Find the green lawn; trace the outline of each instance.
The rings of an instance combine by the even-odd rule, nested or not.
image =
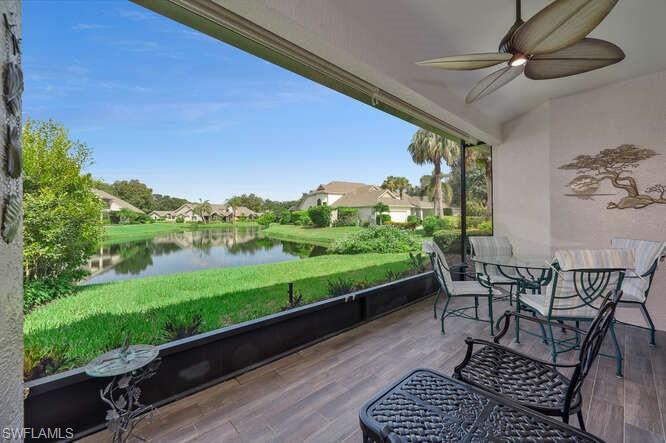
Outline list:
[[[376,283],[384,281],[388,270],[399,272],[408,269],[406,254],[361,254],[344,256],[329,255],[281,263],[218,269],[135,279],[105,284],[85,286],[76,294],[55,301],[26,314],[24,325],[25,346],[43,349],[54,347],[64,349],[74,366],[83,364],[102,352],[119,346],[126,332],[130,332],[132,342],[157,344],[167,341],[161,334],[166,320],[186,320],[197,314],[202,314],[205,331],[256,318],[279,311],[287,302],[287,282],[293,281],[297,291],[302,292],[305,304],[325,298],[328,293],[327,281],[342,276],[355,280]]]
[[[126,242],[150,239],[159,234],[192,230],[209,229],[227,227],[234,227],[259,226],[254,222],[241,222],[231,223],[217,222],[205,224],[201,223],[170,223],[165,222],[161,223],[124,225],[108,225],[104,226],[104,233],[103,244],[108,245]]]
[[[334,241],[345,236],[366,229],[361,227],[336,227],[320,228],[306,227],[291,225],[285,225],[273,224],[260,232],[264,235],[281,240],[308,243],[320,246],[330,247]]]

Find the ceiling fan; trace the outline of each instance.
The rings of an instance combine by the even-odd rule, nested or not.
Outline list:
[[[586,37],[607,15],[619,0],[555,0],[524,23],[521,17],[521,0],[516,0],[516,18],[515,22],[500,42],[498,52],[459,55],[417,62],[418,65],[448,70],[473,70],[485,68],[502,63],[508,63],[505,67],[488,75],[476,84],[466,97],[466,103],[471,103],[491,93],[510,82],[524,72],[526,77],[536,80],[553,79],[579,74],[620,62],[626,55],[617,45],[604,40]]]

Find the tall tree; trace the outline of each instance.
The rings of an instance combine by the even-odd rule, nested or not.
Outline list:
[[[200,203],[195,205],[192,210],[194,214],[199,215],[204,222],[207,223],[211,213],[212,213],[212,206],[208,200],[200,201]]]
[[[115,181],[112,185],[115,192],[113,194],[131,204],[146,212],[152,211],[154,206],[154,200],[152,190],[147,185],[136,179],[128,180]]]
[[[410,191],[413,188],[409,181],[406,177],[398,176],[387,176],[381,186],[384,189],[399,193],[401,200],[403,197],[404,192]]]
[[[93,192],[93,178],[84,170],[91,164],[91,151],[86,145],[71,139],[63,126],[53,121],[34,121],[28,119],[22,129],[22,140],[24,161],[23,168],[24,244],[23,255],[25,283],[38,279],[64,278],[70,281],[75,280],[80,267],[94,253],[101,238],[102,228],[101,213],[103,205]]]
[[[472,169],[478,169],[482,170],[485,178],[486,200],[485,205],[490,214],[492,210],[492,174],[491,151],[489,146],[485,145],[479,145],[467,148],[466,152],[467,154],[466,163],[473,167]]]
[[[248,208],[256,212],[260,212],[265,201],[260,197],[253,193],[250,194],[245,194],[233,196],[226,201],[227,205],[234,207],[238,207],[243,206]]]
[[[184,204],[189,202],[186,199],[169,196],[170,195],[153,194],[154,204],[154,210],[171,211],[177,209]]]
[[[450,167],[456,165],[460,156],[460,149],[459,144],[454,141],[420,128],[414,135],[408,149],[414,162],[419,165],[429,163],[434,164],[434,169],[433,173],[435,182],[434,203],[435,215],[439,216],[443,215],[442,173],[441,168],[442,160]]]

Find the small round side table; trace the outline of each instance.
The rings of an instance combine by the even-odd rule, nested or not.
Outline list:
[[[148,345],[130,345],[127,340],[121,348],[115,349],[99,356],[88,364],[85,369],[86,373],[92,377],[112,377],[110,383],[104,388],[100,390],[100,398],[109,405],[106,416],[107,427],[113,434],[112,443],[125,443],[132,437],[144,441],[142,437],[133,434],[135,426],[143,419],[151,415],[154,409],[153,405],[145,405],[140,402],[141,389],[137,386],[140,382],[151,377],[155,374],[160,363],[158,347]]]

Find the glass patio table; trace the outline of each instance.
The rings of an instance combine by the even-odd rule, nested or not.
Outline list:
[[[483,273],[487,277],[487,281],[479,280],[482,285],[493,284],[493,277],[498,277],[515,281],[518,287],[527,290],[538,291],[540,287],[548,283],[552,276],[552,256],[538,255],[500,255],[496,256],[472,256],[471,260],[482,267]]]

